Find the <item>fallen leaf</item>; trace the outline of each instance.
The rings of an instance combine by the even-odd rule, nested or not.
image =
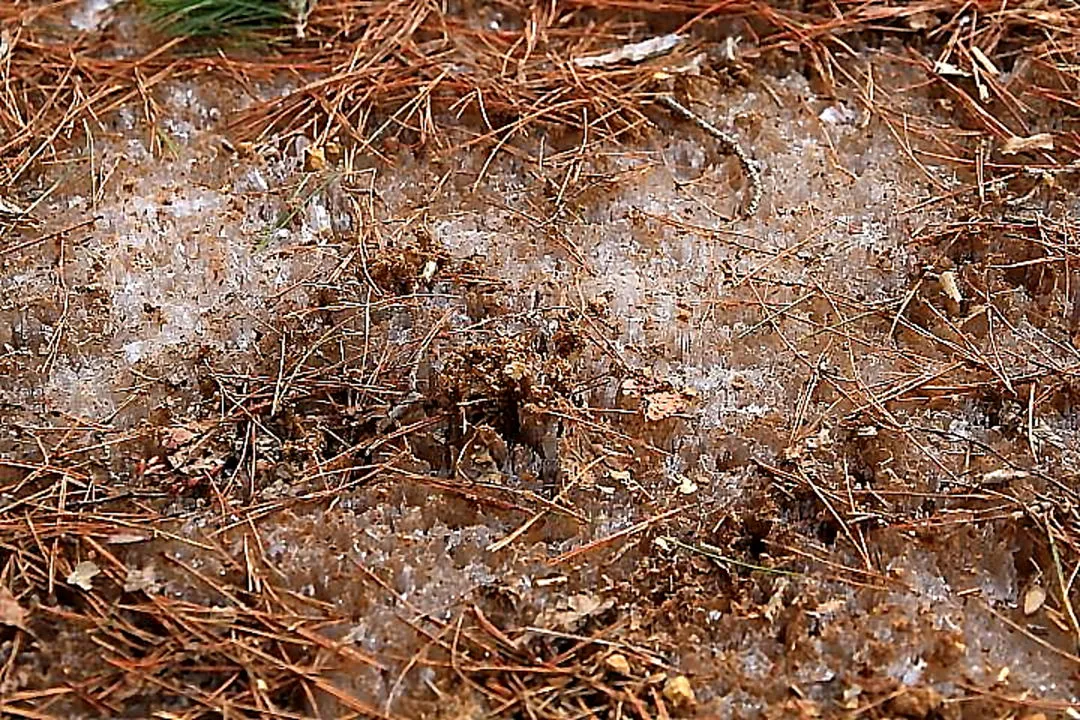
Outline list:
[[[698,486],[692,479],[687,476],[682,476],[678,490],[680,494],[687,495],[693,494],[698,491]]]
[[[645,400],[645,416],[646,420],[653,422],[665,419],[684,411],[686,407],[685,399],[681,394],[672,392],[657,392],[647,396]]]
[[[519,381],[528,374],[528,368],[524,363],[519,360],[514,360],[507,364],[503,370],[504,374],[516,381]]]
[[[1011,155],[1038,149],[1045,150],[1054,150],[1054,136],[1050,133],[1039,133],[1028,137],[1013,136],[1007,139],[1002,146],[1002,154]]]
[[[153,566],[148,566],[144,568],[129,568],[123,588],[125,592],[134,592],[143,591],[149,594],[156,593],[159,588],[159,584],[156,579],[155,572]]]
[[[29,612],[23,608],[8,588],[4,586],[0,586],[0,625],[5,625],[25,630],[26,628],[25,622]]]
[[[578,593],[562,599],[557,603],[555,607],[546,609],[540,613],[534,621],[535,625],[549,629],[569,631],[575,630],[585,622],[589,617],[600,614],[614,606],[614,600],[610,598],[603,600],[596,596],[584,593]]]
[[[855,710],[859,705],[859,696],[862,694],[863,690],[858,684],[851,686],[843,691],[842,697],[841,708],[848,710]]]
[[[1023,613],[1028,616],[1032,615],[1040,609],[1046,601],[1047,595],[1046,591],[1040,585],[1035,585],[1028,589],[1024,596],[1023,605]]]
[[[197,438],[197,434],[188,428],[180,426],[165,429],[162,434],[162,443],[165,448],[170,451],[175,450],[191,442]]]
[[[906,18],[906,22],[911,29],[918,30],[927,30],[938,26],[940,22],[934,13],[922,11],[912,14]]]
[[[68,583],[76,586],[86,591],[91,591],[93,588],[92,582],[94,577],[98,575],[101,571],[95,563],[88,561],[81,561],[68,576],[66,580]]]
[[[326,165],[326,160],[325,151],[320,146],[312,146],[307,149],[304,159],[304,172],[316,172],[325,169]]]

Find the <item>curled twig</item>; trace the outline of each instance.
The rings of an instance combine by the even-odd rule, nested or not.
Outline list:
[[[693,122],[710,135],[720,141],[724,150],[736,156],[746,175],[750,185],[750,196],[741,215],[747,217],[755,214],[760,206],[763,191],[760,170],[757,164],[741,145],[734,135],[721,129],[699,116],[670,96],[660,96],[659,101],[678,115]]]

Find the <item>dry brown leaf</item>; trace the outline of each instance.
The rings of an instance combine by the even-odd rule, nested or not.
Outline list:
[[[1037,584],[1028,589],[1024,596],[1023,603],[1023,613],[1028,616],[1032,615],[1040,609],[1046,601],[1047,595],[1046,590]]]
[[[175,450],[193,441],[198,437],[197,433],[186,427],[178,426],[165,429],[162,434],[162,443],[165,448],[169,450]]]
[[[936,16],[932,13],[923,11],[914,13],[906,18],[906,22],[911,29],[918,30],[928,30],[938,26],[940,22]]]
[[[614,606],[614,599],[602,600],[596,596],[584,593],[579,593],[560,600],[556,607],[547,609],[541,612],[534,621],[537,626],[552,629],[571,631],[575,630],[590,617],[601,613]]]
[[[101,572],[95,563],[88,561],[81,561],[68,576],[66,580],[69,583],[89,592],[93,589],[92,579]]]
[[[144,568],[133,568],[129,569],[125,580],[124,589],[125,592],[131,592],[144,591],[149,594],[156,593],[159,588],[159,584],[156,579],[155,572],[153,566],[148,566]]]
[[[1008,155],[1012,155],[1033,150],[1054,150],[1054,136],[1050,133],[1039,133],[1028,137],[1013,136],[1007,139],[1002,146],[1002,153]]]
[[[26,628],[25,622],[29,612],[21,606],[8,588],[4,586],[0,586],[0,625],[5,625],[25,630]]]
[[[645,400],[645,416],[648,421],[654,422],[668,418],[686,409],[686,401],[682,394],[671,392],[657,392],[647,396]]]
[[[679,493],[685,495],[692,495],[699,489],[698,485],[690,478],[684,475],[680,479],[680,484],[678,488]]]
[[[316,146],[312,146],[307,149],[304,160],[304,172],[316,172],[325,169],[326,165],[326,157],[323,148]]]
[[[901,694],[891,699],[886,706],[893,715],[908,718],[927,718],[942,705],[942,695],[933,688],[925,687],[908,687]]]
[[[841,706],[843,709],[850,710],[856,709],[859,705],[859,698],[863,691],[864,690],[860,686],[856,684],[844,690],[842,696]]]

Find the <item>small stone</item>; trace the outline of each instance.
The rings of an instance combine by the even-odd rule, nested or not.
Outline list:
[[[942,700],[941,694],[932,688],[923,687],[919,688],[909,688],[902,694],[892,699],[888,704],[889,711],[895,715],[905,718],[911,718],[916,720],[929,717],[933,711],[940,707]]]
[[[604,663],[605,667],[610,671],[622,675],[627,676],[631,673],[630,665],[624,654],[616,653],[605,658]]]
[[[696,703],[696,698],[688,678],[682,675],[678,675],[667,680],[663,689],[663,696],[677,708],[682,709],[693,707]]]

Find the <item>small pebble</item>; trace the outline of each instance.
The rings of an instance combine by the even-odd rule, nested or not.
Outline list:
[[[617,653],[609,656],[604,660],[604,664],[607,669],[612,672],[623,675],[630,675],[630,665],[624,654]]]
[[[668,679],[663,689],[663,696],[677,708],[683,709],[691,707],[696,704],[696,698],[690,682],[686,676],[680,675]]]
[[[926,718],[942,704],[942,696],[935,689],[923,687],[924,688],[910,688],[902,694],[892,699],[888,704],[888,710],[893,714],[899,717],[917,719]]]

